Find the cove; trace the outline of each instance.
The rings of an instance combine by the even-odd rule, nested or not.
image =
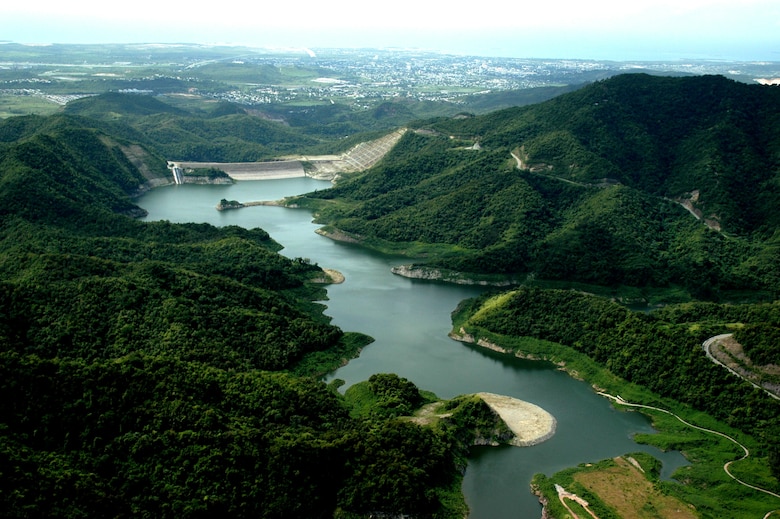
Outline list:
[[[482,288],[407,279],[392,274],[389,269],[410,259],[381,255],[351,244],[338,243],[316,234],[310,211],[269,206],[259,206],[220,212],[215,209],[220,199],[244,201],[273,200],[329,187],[331,183],[307,178],[239,182],[232,185],[182,185],[157,188],[136,199],[136,203],[148,211],[147,220],[168,220],[172,222],[204,222],[219,226],[261,227],[285,247],[280,253],[292,258],[302,257],[345,274],[346,282],[328,287],[327,314],[334,324],[347,331],[358,331],[374,337],[375,342],[365,348],[359,357],[327,376],[325,380],[344,379],[344,389],[377,373],[395,373],[444,398],[470,393],[489,392],[510,396],[536,404],[551,413],[557,420],[556,434],[544,443],[531,447],[475,447],[462,485],[473,519],[534,518],[541,516],[541,505],[528,489],[532,476],[539,472],[549,475],[562,469],[635,451],[645,451],[663,461],[662,477],[668,478],[675,469],[688,463],[677,451],[664,453],[655,448],[634,443],[632,434],[653,432],[648,419],[639,413],[614,411],[608,400],[595,394],[586,383],[573,379],[548,363],[518,359],[448,339],[450,315],[461,300],[478,295]]]

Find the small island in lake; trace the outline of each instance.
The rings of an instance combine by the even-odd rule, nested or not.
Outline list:
[[[217,210],[220,211],[231,209],[236,209],[244,207],[245,205],[235,200],[231,200],[221,199],[219,203],[216,207]]]

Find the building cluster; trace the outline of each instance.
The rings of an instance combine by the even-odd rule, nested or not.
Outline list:
[[[619,73],[633,71],[694,74],[723,74],[739,80],[774,83],[780,72],[774,63],[715,62],[698,60],[666,62],[620,62],[567,59],[530,59],[452,55],[406,49],[330,49],[246,54],[241,57],[210,59],[203,56],[203,49],[193,48],[191,57],[179,56],[182,62],[146,63],[115,62],[111,64],[0,63],[0,95],[27,95],[44,97],[60,105],[83,95],[76,93],[61,94],[65,83],[77,88],[85,79],[84,92],[97,92],[101,83],[109,90],[150,94],[169,93],[187,89],[192,93],[247,106],[291,103],[336,102],[360,109],[376,106],[378,101],[403,98],[426,101],[459,103],[466,96],[547,86],[587,83]],[[273,69],[278,69],[280,82],[273,83]],[[287,77],[281,71],[299,69]],[[255,79],[251,67],[257,67],[258,72]],[[145,53],[140,58],[151,60]]]
[[[14,89],[0,89],[0,96],[23,96],[40,97],[58,105],[63,106],[69,102],[81,98],[90,96],[95,94],[53,94],[47,93],[39,89],[29,88],[16,88]]]
[[[595,68],[592,62],[568,63],[564,71],[553,61],[463,57],[433,54],[418,54],[385,52],[369,55],[357,53],[316,57],[316,65],[323,70],[332,72],[332,77],[320,77],[292,87],[260,85],[249,88],[210,92],[201,89],[201,94],[224,100],[248,105],[277,103],[316,99],[350,99],[358,109],[363,102],[402,97],[425,101],[442,101],[457,102],[460,97],[473,94],[512,90],[561,83],[561,74],[570,74]],[[313,65],[311,58],[292,62],[289,58],[257,58],[258,65],[272,61],[275,66]]]

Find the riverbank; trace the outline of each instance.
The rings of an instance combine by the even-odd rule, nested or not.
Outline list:
[[[514,356],[521,359],[537,361],[544,361],[551,362],[568,373],[573,378],[581,380],[582,378],[577,371],[566,369],[566,363],[562,361],[555,361],[543,356],[517,350],[513,350],[506,348],[500,346],[483,338],[478,339],[468,333],[461,326],[459,333],[453,332],[448,333],[448,337],[456,341],[475,345],[500,353]]]

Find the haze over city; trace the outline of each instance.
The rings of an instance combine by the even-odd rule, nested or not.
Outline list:
[[[416,2],[408,0],[371,4],[350,0],[286,2],[248,4],[232,1],[215,4],[171,4],[142,0],[129,4],[106,4],[92,0],[63,3],[46,0],[30,3],[17,2],[0,7],[0,38],[21,43],[110,43],[158,42],[230,43],[267,47],[390,47],[415,48],[460,54],[513,57],[636,60],[704,59],[780,61],[780,3],[773,0],[696,0],[683,2],[663,0],[575,2],[570,0],[557,0],[534,3],[501,3]]]

